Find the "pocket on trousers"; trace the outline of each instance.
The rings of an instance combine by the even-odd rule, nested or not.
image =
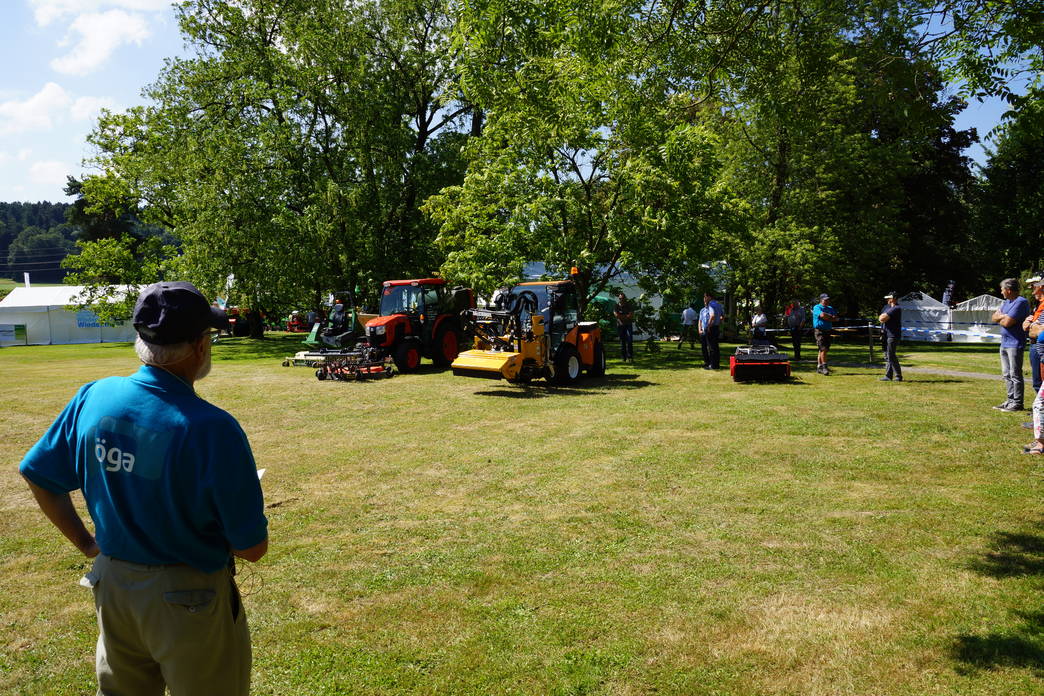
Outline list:
[[[206,610],[213,604],[216,594],[215,590],[207,589],[198,589],[194,590],[182,590],[165,592],[163,595],[165,602],[171,605],[184,608],[188,613],[199,613]]]

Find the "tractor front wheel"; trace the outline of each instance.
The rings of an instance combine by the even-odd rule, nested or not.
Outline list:
[[[461,340],[459,332],[453,327],[440,327],[434,338],[434,344],[432,350],[432,356],[434,364],[444,367],[449,365],[458,357]]]
[[[421,357],[420,352],[416,344],[412,342],[404,342],[399,345],[393,358],[398,371],[402,373],[410,372],[416,370],[420,363]]]
[[[600,341],[596,341],[594,345],[593,354],[593,360],[591,365],[587,370],[588,375],[594,377],[603,377],[606,373],[606,359],[603,345]]]
[[[575,347],[570,344],[562,344],[554,361],[554,375],[553,379],[555,383],[565,385],[573,382],[579,377],[581,370],[581,363],[579,355]]]

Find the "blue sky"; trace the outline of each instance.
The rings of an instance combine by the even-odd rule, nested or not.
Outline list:
[[[102,107],[120,110],[143,102],[141,88],[156,79],[166,56],[179,55],[183,50],[170,0],[3,0],[0,15],[0,60],[6,67],[0,80],[0,201],[71,201],[62,192],[67,175],[79,176],[84,170],[80,162],[91,154],[86,139]]]
[[[86,140],[101,107],[119,110],[145,102],[140,91],[157,77],[166,57],[181,55],[184,50],[169,0],[0,0],[0,64],[8,66],[0,80],[0,201],[70,201],[62,192],[67,175],[79,176],[85,171],[81,161],[92,154]],[[958,128],[977,126],[982,137],[997,124],[1005,107],[995,100],[982,104],[973,103],[958,121]],[[982,163],[982,147],[976,147],[968,153]]]

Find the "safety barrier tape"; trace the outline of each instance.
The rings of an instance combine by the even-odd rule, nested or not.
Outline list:
[[[903,323],[902,330],[903,335],[912,334],[942,335],[970,337],[999,341],[1002,337],[998,334],[960,329],[925,329],[907,326]],[[835,327],[830,330],[833,332],[851,332],[869,330],[881,331],[879,325],[868,324],[856,326]],[[789,333],[790,329],[765,329],[766,333]]]

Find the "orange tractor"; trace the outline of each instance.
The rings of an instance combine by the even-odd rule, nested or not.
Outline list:
[[[513,383],[525,383],[538,376],[559,384],[567,384],[576,380],[584,370],[591,376],[601,377],[606,373],[606,359],[600,330],[596,322],[580,322],[576,289],[572,280],[522,283],[509,290],[498,291],[492,309],[472,309],[466,313],[468,324],[476,339],[476,349],[461,353],[452,364],[454,375],[506,380]]]
[[[464,339],[464,333],[460,317],[462,313],[475,305],[472,291],[467,288],[446,289],[445,279],[440,278],[406,280],[391,280],[383,282],[378,316],[365,324],[365,338],[370,347],[377,348],[392,357],[398,370],[403,373],[415,370],[423,357],[431,359],[438,366],[449,366],[457,356]]]

